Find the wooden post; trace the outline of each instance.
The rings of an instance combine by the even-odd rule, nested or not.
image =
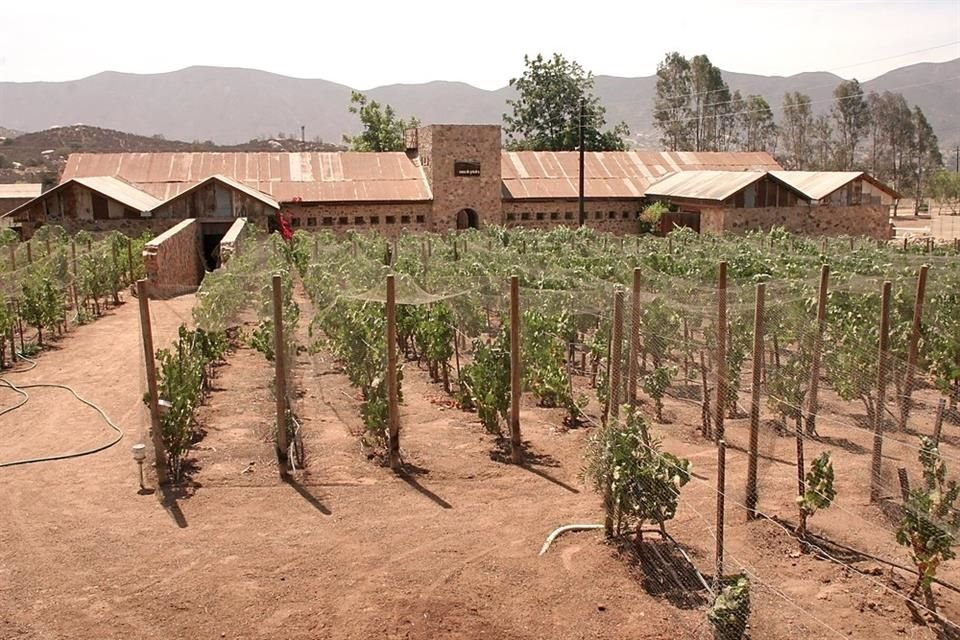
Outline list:
[[[132,239],[129,237],[127,237],[127,251],[128,263],[129,281],[133,282],[135,277],[135,273],[133,259]]]
[[[150,434],[155,453],[155,461],[158,484],[166,484],[169,480],[165,449],[162,437],[159,409],[159,400],[152,330],[146,279],[141,279],[136,283],[139,308],[140,322],[149,404],[148,404],[151,422]]]
[[[631,308],[631,317],[629,347],[628,382],[627,388],[628,394],[627,400],[631,405],[635,405],[637,401],[638,367],[639,346],[640,338],[640,301],[641,279],[641,268],[634,268],[633,274]]]
[[[760,387],[764,345],[763,338],[763,328],[765,293],[765,283],[757,283],[756,288],[752,373],[750,424],[746,494],[747,519],[751,521],[756,515],[756,506],[758,501],[757,480],[759,423],[760,411]]]
[[[610,419],[616,420],[619,416],[621,400],[620,394],[622,385],[621,369],[622,355],[624,291],[617,285],[614,295],[614,312],[610,353],[608,382],[607,413]]]
[[[873,417],[874,423],[874,433],[871,472],[871,503],[879,500],[881,496],[881,478],[884,411],[885,407],[886,375],[886,364],[889,335],[889,311],[891,291],[891,281],[884,281],[882,290],[880,328],[877,373],[877,394]]]
[[[907,469],[903,467],[898,467],[898,478],[901,490],[902,503],[907,504],[909,500],[910,487]]]
[[[722,586],[724,566],[724,536],[725,504],[725,478],[726,444],[724,439],[720,438],[717,444],[717,461],[718,469],[717,473],[716,526],[715,568],[714,583],[714,590],[718,592]]]
[[[51,240],[48,233],[45,239],[45,246],[46,252],[45,256],[48,257],[52,254],[52,250]]]
[[[74,278],[76,278],[78,270],[77,255],[76,246],[76,242],[72,240],[71,243],[71,256],[72,270]]]
[[[511,451],[511,459],[513,463],[518,464],[522,463],[522,443],[520,421],[521,376],[520,371],[521,366],[520,357],[520,339],[519,282],[518,276],[513,275],[510,280],[510,364],[511,386],[510,425]]]
[[[274,274],[272,278],[272,293],[275,367],[276,423],[277,432],[276,439],[276,449],[280,478],[286,478],[288,473],[287,402],[286,373],[286,350],[284,336],[282,275]]]
[[[396,303],[395,278],[394,274],[388,274],[386,284],[386,329],[388,414],[389,436],[389,462],[391,469],[397,472],[401,470],[400,443],[399,397],[398,380],[397,348]]]
[[[908,247],[908,238],[905,236],[903,239],[903,251],[907,251]]]
[[[901,432],[906,430],[911,406],[912,387],[914,382],[914,371],[916,367],[918,356],[918,345],[920,336],[922,315],[926,284],[929,269],[929,265],[922,265],[917,278],[916,293],[908,351],[907,363],[903,378],[903,395],[901,402],[898,428]]]
[[[32,264],[33,261],[32,256],[32,241],[28,240],[26,243],[27,255],[27,260],[28,264]]]
[[[942,398],[938,401],[938,405],[935,420],[933,434],[933,442],[935,446],[939,448],[940,441],[942,434],[942,429],[944,420],[946,405],[946,400]]]
[[[70,289],[73,306],[75,313],[79,315],[80,308],[79,303],[77,292],[76,283],[71,281],[70,285]]]
[[[816,432],[816,418],[818,410],[818,393],[820,377],[820,370],[823,336],[826,324],[826,311],[830,266],[825,264],[821,268],[820,284],[819,288],[817,312],[817,332],[815,337],[811,359],[811,367],[809,387],[808,408],[806,419],[806,433],[813,436]]]
[[[800,541],[800,549],[803,553],[806,549],[804,542],[806,535],[806,524],[807,514],[802,505],[801,501],[805,494],[805,467],[803,433],[802,419],[798,416],[795,422],[796,452],[797,477],[798,517],[799,525],[797,531],[797,536]]]
[[[716,400],[714,414],[714,436],[717,441],[724,440],[724,415],[726,407],[727,367],[726,353],[727,339],[726,313],[727,291],[727,263],[723,261],[719,265],[717,296],[717,379]]]
[[[9,246],[10,268],[10,272],[16,271],[16,243],[11,243]]]

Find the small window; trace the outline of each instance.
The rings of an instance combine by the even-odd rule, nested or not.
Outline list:
[[[545,216],[544,212],[537,212],[536,215],[536,220],[540,221],[544,220]]]
[[[291,223],[292,227],[300,227],[300,222],[301,222],[299,217],[292,217],[291,219]]]
[[[408,215],[402,215],[401,218],[401,224],[409,224],[410,222],[410,216]]]
[[[623,211],[621,215],[622,219],[629,219],[630,215],[630,212],[628,211]]]
[[[124,207],[124,219],[137,219],[141,216],[134,210],[128,207]]]
[[[530,219],[530,213],[528,212],[522,212],[521,215],[521,220],[522,220],[526,221]]]
[[[415,216],[416,223],[421,224],[425,223],[425,216],[421,214]]]
[[[348,223],[348,217],[346,216],[342,216],[338,218],[338,224],[341,225],[347,225]]]
[[[567,220],[572,220],[573,218],[573,212],[571,211],[567,211],[566,213],[565,211],[564,218]]]
[[[510,221],[515,221],[516,218],[515,213],[508,213],[507,216],[507,220]]]
[[[612,220],[616,218],[616,212],[614,211],[609,211],[608,214],[608,219],[610,219]]]
[[[373,225],[379,225],[380,221],[379,216],[371,216],[370,219],[370,224]]]
[[[559,218],[559,212],[555,211],[554,211],[550,213],[550,219],[553,220],[558,220]]]
[[[316,217],[308,217],[307,220],[307,225],[308,227],[312,227],[316,226],[317,221]]]
[[[325,226],[332,226],[333,224],[333,218],[331,217],[323,217],[322,220],[322,225]]]
[[[395,224],[396,221],[395,216],[386,216],[385,219],[386,224]]]
[[[597,220],[601,219],[602,215],[602,212],[598,212],[600,211],[596,212],[595,211],[594,218]]]
[[[354,219],[354,225],[361,225],[365,224],[364,218],[361,216],[355,216]]]

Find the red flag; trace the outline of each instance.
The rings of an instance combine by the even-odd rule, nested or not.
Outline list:
[[[278,213],[278,221],[279,231],[284,240],[288,241],[292,240],[293,232],[286,215],[282,213]]]

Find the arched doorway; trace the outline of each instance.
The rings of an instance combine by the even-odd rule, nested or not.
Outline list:
[[[464,208],[457,213],[456,228],[460,230],[471,228],[475,229],[479,228],[478,215],[475,210],[468,208]]]

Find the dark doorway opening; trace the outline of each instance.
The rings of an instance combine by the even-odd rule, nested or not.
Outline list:
[[[219,244],[225,235],[222,233],[203,233],[203,255],[206,271],[212,271],[220,266]]]
[[[478,215],[476,211],[470,208],[460,209],[457,215],[456,225],[458,230],[461,230],[470,228],[477,229],[479,228]]]

